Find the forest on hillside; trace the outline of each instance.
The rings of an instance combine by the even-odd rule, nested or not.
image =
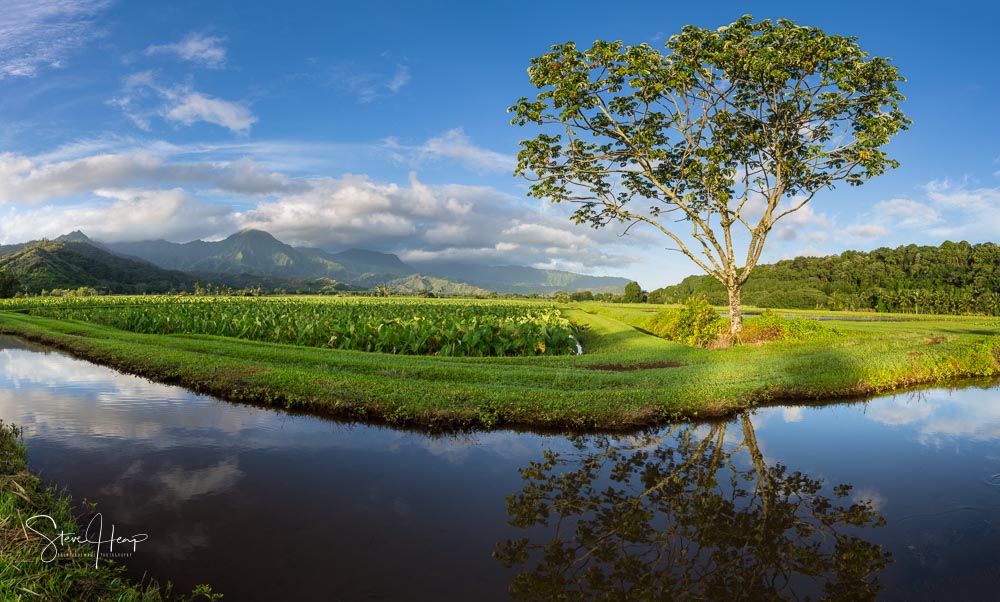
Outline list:
[[[769,308],[796,309],[821,309],[913,313],[1000,315],[1000,246],[994,243],[970,244],[964,241],[955,243],[948,241],[937,247],[912,245],[877,249],[870,252],[849,251],[826,257],[799,257],[755,268],[743,289],[742,300],[745,305]],[[679,303],[693,295],[702,295],[714,304],[724,305],[729,302],[724,287],[708,275],[688,277],[678,284],[649,292],[648,301],[656,303]]]

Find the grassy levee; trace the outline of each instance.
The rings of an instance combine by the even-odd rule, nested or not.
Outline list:
[[[837,337],[820,341],[780,342],[718,350],[689,348],[644,333],[638,329],[656,307],[580,304],[563,312],[583,328],[584,356],[469,358],[396,355],[302,347],[196,335],[142,335],[80,322],[0,312],[0,331],[53,346],[94,362],[230,400],[299,409],[345,419],[434,429],[514,427],[622,430],[678,418],[724,416],[761,403],[854,397],[921,384],[948,382],[959,378],[1000,375],[1000,321],[992,318],[933,317],[903,322],[836,323]]]
[[[17,427],[0,422],[0,600],[9,601],[49,600],[98,601],[115,600],[120,602],[177,600],[213,600],[219,598],[207,586],[199,586],[190,595],[173,596],[169,588],[162,589],[155,584],[134,585],[121,577],[122,568],[104,559],[95,564],[93,556],[87,556],[94,551],[83,544],[67,540],[58,542],[58,551],[65,556],[45,558],[42,554],[49,542],[33,530],[48,523],[43,519],[35,523],[31,517],[42,515],[51,517],[58,526],[49,533],[42,529],[46,537],[55,538],[59,531],[74,535],[81,532],[74,518],[69,496],[44,488],[38,476],[28,470],[25,447],[21,441]]]

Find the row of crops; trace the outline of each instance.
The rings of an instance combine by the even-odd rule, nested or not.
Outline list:
[[[509,356],[567,354],[577,352],[578,329],[553,306],[537,303],[361,298],[292,299],[281,298],[145,296],[11,300],[0,302],[0,309],[19,310],[32,315],[93,323],[138,333],[159,334],[203,334],[307,346],[401,354],[433,354],[447,356]]]

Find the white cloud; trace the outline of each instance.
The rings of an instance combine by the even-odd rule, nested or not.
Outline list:
[[[417,261],[457,260],[501,264],[543,263],[555,261],[582,266],[631,263],[635,259],[609,254],[608,249],[617,250],[619,243],[613,233],[584,231],[561,216],[550,216],[526,207],[516,199],[488,187],[455,185],[433,186],[422,183],[412,173],[408,186],[377,182],[360,175],[315,179],[307,191],[264,202],[238,216],[239,226],[263,229],[289,243],[335,249],[356,246],[399,253],[404,260]]]
[[[848,249],[867,250],[875,247],[914,244],[937,245],[946,240],[965,240],[971,243],[995,241],[1000,228],[1000,187],[987,187],[971,184],[966,180],[957,181],[945,178],[930,181],[920,187],[924,194],[914,198],[891,197],[877,202],[868,202],[868,209],[845,224],[838,224],[834,218],[821,214],[803,213],[797,221],[806,222],[802,226],[790,223],[775,229],[773,242],[765,251],[765,260],[788,259],[801,255],[822,256],[842,252]],[[804,247],[792,248],[789,242],[807,243]],[[809,228],[810,223],[814,223],[816,228]]]
[[[200,33],[192,32],[177,42],[160,45],[151,45],[145,51],[146,55],[166,54],[213,69],[220,69],[226,65],[226,50],[222,45],[224,39],[218,37],[208,36]]]
[[[218,166],[249,158],[256,164],[272,172],[292,173],[310,175],[340,169],[354,161],[383,158],[378,143],[311,142],[292,140],[267,140],[240,138],[224,139],[211,142],[196,142],[177,144],[154,138],[107,134],[101,136],[70,141],[52,150],[33,156],[32,160],[38,163],[69,161],[100,154],[126,155],[151,153],[168,161],[207,164]]]
[[[817,213],[811,204],[807,204],[798,210],[783,217],[778,223],[787,225],[806,226],[829,227],[831,222],[826,214]],[[802,199],[797,197],[779,204],[778,212],[783,211],[800,203]]]
[[[11,153],[0,154],[0,182],[7,184],[12,180],[33,169],[34,165],[30,159],[22,155]]]
[[[231,162],[222,164],[208,164],[204,163],[169,165],[165,171],[177,181],[204,182],[209,183],[224,191],[250,195],[256,195],[295,191],[305,188],[305,184],[291,180],[282,174],[268,171],[248,157],[243,157]]]
[[[241,216],[242,226],[264,229],[283,239],[320,246],[351,246],[375,240],[383,245],[427,231],[438,225],[436,218],[451,214],[459,205],[451,199],[437,195],[428,187],[411,176],[411,186],[407,188],[393,183],[386,184],[373,181],[366,176],[347,175],[339,179],[323,178],[314,180],[310,188],[301,194],[287,195],[277,200],[258,204],[256,208]]]
[[[152,110],[144,106],[146,100],[151,96],[152,91],[159,90],[155,82],[153,72],[149,70],[130,74],[122,80],[123,93],[119,96],[108,99],[107,104],[116,107],[121,110],[123,114],[139,128],[144,131],[151,131],[151,119],[156,113]]]
[[[233,488],[241,479],[245,473],[239,468],[238,458],[234,456],[221,461],[212,466],[200,469],[187,469],[171,465],[167,470],[152,474],[152,480],[158,481],[157,496],[153,501],[177,506],[194,498],[217,493]]]
[[[122,81],[122,94],[109,100],[108,104],[118,107],[139,128],[148,132],[151,128],[151,119],[156,116],[188,126],[201,122],[210,123],[224,127],[235,133],[246,135],[258,120],[245,103],[223,100],[196,91],[188,84],[169,87],[158,84],[154,72],[146,70],[128,75]]]
[[[135,101],[133,97],[127,95],[110,99],[106,104],[119,108],[122,112],[135,126],[144,131],[151,131],[151,122],[149,116],[137,109]]]
[[[505,240],[517,244],[543,246],[550,248],[570,248],[588,244],[589,240],[581,234],[557,227],[543,225],[535,223],[519,223],[502,231]]]
[[[423,240],[432,245],[437,246],[443,246],[466,245],[472,242],[473,233],[471,229],[468,225],[463,225],[446,223],[442,223],[429,227],[423,236]]]
[[[775,230],[775,236],[782,241],[801,240],[813,242],[825,241],[828,235],[825,230],[815,230],[811,228],[821,228],[828,229],[831,224],[826,214],[816,213],[812,206],[808,204],[778,221]],[[779,206],[779,211],[786,210],[787,203]],[[793,198],[791,202],[796,202]]]
[[[0,154],[0,204],[14,202],[41,203],[93,192],[98,189],[131,186],[136,184],[196,186],[209,186],[223,191],[249,195],[262,195],[303,190],[304,184],[290,180],[282,174],[268,171],[247,157],[228,162],[169,162],[155,152],[136,151],[85,156],[64,161],[45,162],[12,153]]]
[[[865,416],[877,422],[893,426],[905,426],[914,438],[922,444],[932,446],[957,446],[969,441],[993,441],[1000,437],[1000,408],[982,401],[990,395],[974,388],[968,388],[950,391],[941,389],[893,396],[872,400],[866,409]]]
[[[929,181],[924,187],[928,197],[942,207],[976,211],[985,210],[995,210],[1000,209],[1000,188],[968,188],[965,184],[957,185],[949,179]]]
[[[411,249],[400,252],[399,256],[406,262],[445,262],[449,261],[481,263],[485,265],[516,264],[524,263],[523,260],[513,261],[511,259],[513,252],[520,250],[517,244],[499,242],[491,246],[454,246],[436,250],[422,249]]]
[[[403,65],[398,65],[395,74],[386,86],[391,92],[396,93],[411,81],[411,77],[408,66]]]
[[[96,155],[73,161],[39,165],[24,156],[9,154],[0,155],[0,172],[5,176],[0,185],[0,202],[40,202],[90,191],[97,187],[124,181],[141,174],[147,174],[160,166],[160,161],[151,155],[142,153],[130,156],[116,155]]]
[[[336,249],[359,247],[398,253],[408,259],[429,261],[456,260],[498,264],[535,265],[577,271],[624,267],[639,260],[621,251],[649,243],[639,235],[621,239],[614,228],[595,230],[579,227],[567,219],[568,207],[551,207],[532,200],[520,199],[486,186],[426,185],[414,173],[403,183],[378,181],[362,174],[333,177],[292,178],[263,166],[271,149],[289,153],[284,144],[250,143],[182,146],[124,138],[107,138],[72,142],[45,154],[32,157],[14,154],[0,155],[0,202],[9,208],[0,216],[0,242],[7,243],[56,236],[79,228],[97,240],[122,241],[162,238],[182,242],[198,238],[217,238],[247,227],[264,229],[290,244]]]
[[[223,164],[171,163],[151,154],[93,156],[39,166],[25,157],[7,156],[0,166],[7,188],[2,190],[3,198],[46,204],[34,210],[12,205],[0,227],[3,243],[56,236],[79,228],[97,240],[119,241],[161,238],[178,241],[221,237],[243,227],[262,228],[291,243],[335,249],[356,246],[401,253],[415,260],[477,260],[486,263],[543,265],[565,269],[634,263],[636,258],[613,255],[621,247],[613,232],[594,232],[576,227],[560,215],[546,215],[512,197],[486,187],[449,185],[428,186],[412,175],[408,185],[377,182],[365,176],[295,180],[265,171],[248,158]],[[203,183],[235,194],[234,202],[247,204],[247,195],[266,193],[275,197],[243,210],[203,200],[185,188],[163,186],[169,183]],[[89,196],[73,204],[52,205],[54,200]]]
[[[71,140],[64,143],[52,150],[41,153],[32,157],[31,161],[38,163],[52,163],[72,160],[100,154],[108,154],[125,152],[132,153],[139,152],[143,149],[158,148],[162,146],[162,142],[151,140],[140,141],[133,138],[120,136],[113,134],[107,134],[97,137]]]
[[[927,231],[940,239],[965,239],[971,242],[996,241],[996,232],[1000,231],[1000,187],[971,187],[966,183],[958,184],[947,179],[928,182],[924,187],[927,196],[942,216],[941,223]]]
[[[782,408],[782,417],[786,423],[794,423],[801,422],[804,417],[804,408],[801,406],[790,406]]]
[[[389,73],[377,67],[363,66],[348,62],[342,62],[331,66],[325,76],[319,77],[319,83],[340,89],[356,97],[357,101],[365,104],[373,102],[384,96],[396,94],[411,81],[412,77],[408,66],[401,64],[395,64],[393,72]],[[310,79],[317,76],[309,75]]]
[[[839,237],[872,241],[870,240],[884,237],[889,234],[889,230],[881,225],[873,224],[863,224],[851,226],[840,230],[837,233]]]
[[[155,80],[154,72],[149,70],[128,74],[122,81],[125,90],[131,90],[145,88],[157,88]]]
[[[867,504],[877,512],[883,512],[888,502],[886,496],[874,488],[861,488],[853,491],[851,495],[851,499],[854,503]]]
[[[168,96],[172,104],[165,109],[164,116],[168,119],[190,126],[199,121],[203,121],[224,127],[235,133],[248,134],[251,126],[258,120],[245,105],[210,97],[191,90],[183,89],[179,91],[171,92]]]
[[[96,199],[68,207],[45,206],[30,210],[14,209],[8,211],[0,225],[0,237],[4,242],[27,241],[45,237],[52,238],[78,229],[95,239],[108,242],[143,240],[162,238],[178,241],[185,241],[206,237],[217,237],[237,230],[231,207],[198,200],[183,190],[177,188],[165,190],[124,189],[95,190]]]
[[[453,159],[476,171],[507,172],[512,172],[516,164],[515,160],[512,156],[488,150],[474,145],[461,129],[451,129],[442,136],[431,138],[417,149],[421,157],[428,158],[442,158]]]
[[[34,77],[42,67],[61,67],[61,61],[73,51],[98,35],[92,19],[110,4],[110,0],[6,0],[0,13],[0,79],[11,77]]]
[[[922,227],[941,222],[940,215],[934,208],[919,202],[906,199],[891,199],[877,203],[874,207],[875,216],[884,216],[896,218],[896,225],[903,227]]]
[[[400,144],[396,138],[388,138],[383,141],[383,146],[395,160],[417,167],[428,162],[442,160],[452,160],[477,173],[492,172],[513,172],[516,164],[515,157],[475,146],[460,127],[446,131],[443,135],[430,138],[421,146],[408,146]]]

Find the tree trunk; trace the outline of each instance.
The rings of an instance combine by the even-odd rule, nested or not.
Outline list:
[[[736,335],[743,329],[742,318],[742,311],[740,298],[741,296],[741,287],[737,285],[728,285],[729,303],[729,311],[731,324],[730,331],[730,335]]]

